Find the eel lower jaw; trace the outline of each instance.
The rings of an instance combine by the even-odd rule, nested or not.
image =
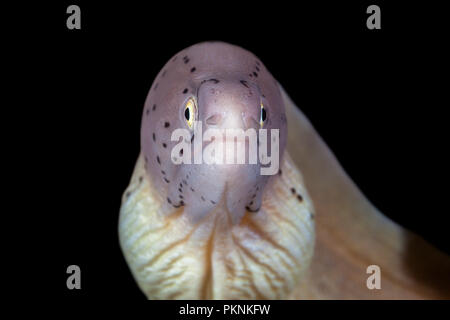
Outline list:
[[[196,224],[202,223],[203,220],[212,215],[225,215],[229,225],[231,226],[239,224],[247,212],[255,212],[258,210],[249,210],[249,206],[253,205],[254,201],[250,199],[241,200],[236,198],[237,195],[230,189],[230,185],[226,182],[224,188],[219,198],[214,200],[214,206],[205,207],[200,209],[197,207],[186,205],[184,208],[184,213],[188,216],[191,223]]]

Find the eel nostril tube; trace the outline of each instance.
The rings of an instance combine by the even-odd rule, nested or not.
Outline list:
[[[214,114],[212,115],[206,119],[206,124],[212,126],[219,125],[222,119],[222,115],[218,114]]]
[[[250,128],[259,129],[260,127],[260,125],[258,121],[252,117],[248,118],[244,118],[244,121],[246,129]]]

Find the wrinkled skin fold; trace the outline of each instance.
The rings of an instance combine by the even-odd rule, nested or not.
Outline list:
[[[150,180],[145,177],[144,162],[141,155],[136,165],[131,182],[124,195],[120,216],[119,233],[121,246],[131,270],[141,290],[151,299],[285,299],[299,282],[311,259],[314,247],[314,211],[300,174],[287,154],[283,163],[281,176],[276,177],[263,198],[263,208],[257,213],[247,212],[239,224],[233,225],[224,205],[220,205],[200,222],[192,223],[180,208],[168,215],[161,211],[163,201],[154,190]],[[302,195],[301,207],[298,197],[293,195],[292,188]]]

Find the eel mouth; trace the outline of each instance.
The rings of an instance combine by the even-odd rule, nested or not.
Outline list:
[[[247,196],[243,197],[239,193],[231,191],[230,184],[228,181],[225,184],[223,193],[219,201],[213,210],[212,214],[215,214],[216,212],[225,213],[229,217],[229,221],[231,226],[239,224],[246,214],[258,212],[262,206],[261,201],[262,196],[256,199],[257,195],[247,191]]]
[[[200,173],[202,177],[202,182],[195,181],[197,185],[191,189],[187,189],[189,193],[183,195],[185,199],[184,211],[194,224],[202,220],[207,216],[212,215],[216,212],[226,213],[233,225],[238,224],[243,217],[248,212],[257,212],[261,206],[263,194],[267,178],[257,175],[257,165],[253,170],[244,165],[220,165],[217,167],[205,168]],[[196,191],[191,193],[192,189]]]

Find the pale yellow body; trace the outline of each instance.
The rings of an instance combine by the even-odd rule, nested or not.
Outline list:
[[[416,235],[386,217],[370,203],[342,168],[335,157],[305,116],[282,89],[288,121],[288,141],[287,148],[295,164],[301,171],[308,191],[314,204],[316,212],[316,245],[312,263],[302,282],[289,296],[293,299],[450,299],[450,257],[441,252]],[[366,268],[371,265],[378,265],[381,271],[381,289],[368,289],[366,283],[369,275]],[[426,219],[435,213],[423,212],[423,218]],[[405,216],[411,213],[404,211]]]
[[[314,227],[313,206],[304,187],[300,173],[293,164],[287,154],[282,164],[282,174],[275,178],[264,194],[262,209],[258,213],[247,212],[244,218],[236,225],[232,225],[230,215],[221,204],[203,220],[197,223],[191,222],[183,212],[183,208],[176,209],[169,215],[161,214],[161,206],[165,199],[160,198],[145,174],[142,156],[138,159],[131,182],[124,196],[120,215],[119,232],[121,246],[131,270],[141,290],[151,299],[273,299],[286,298],[298,282],[310,262],[314,245]],[[298,200],[297,193],[302,195],[302,201]],[[297,191],[294,195],[292,187]]]

